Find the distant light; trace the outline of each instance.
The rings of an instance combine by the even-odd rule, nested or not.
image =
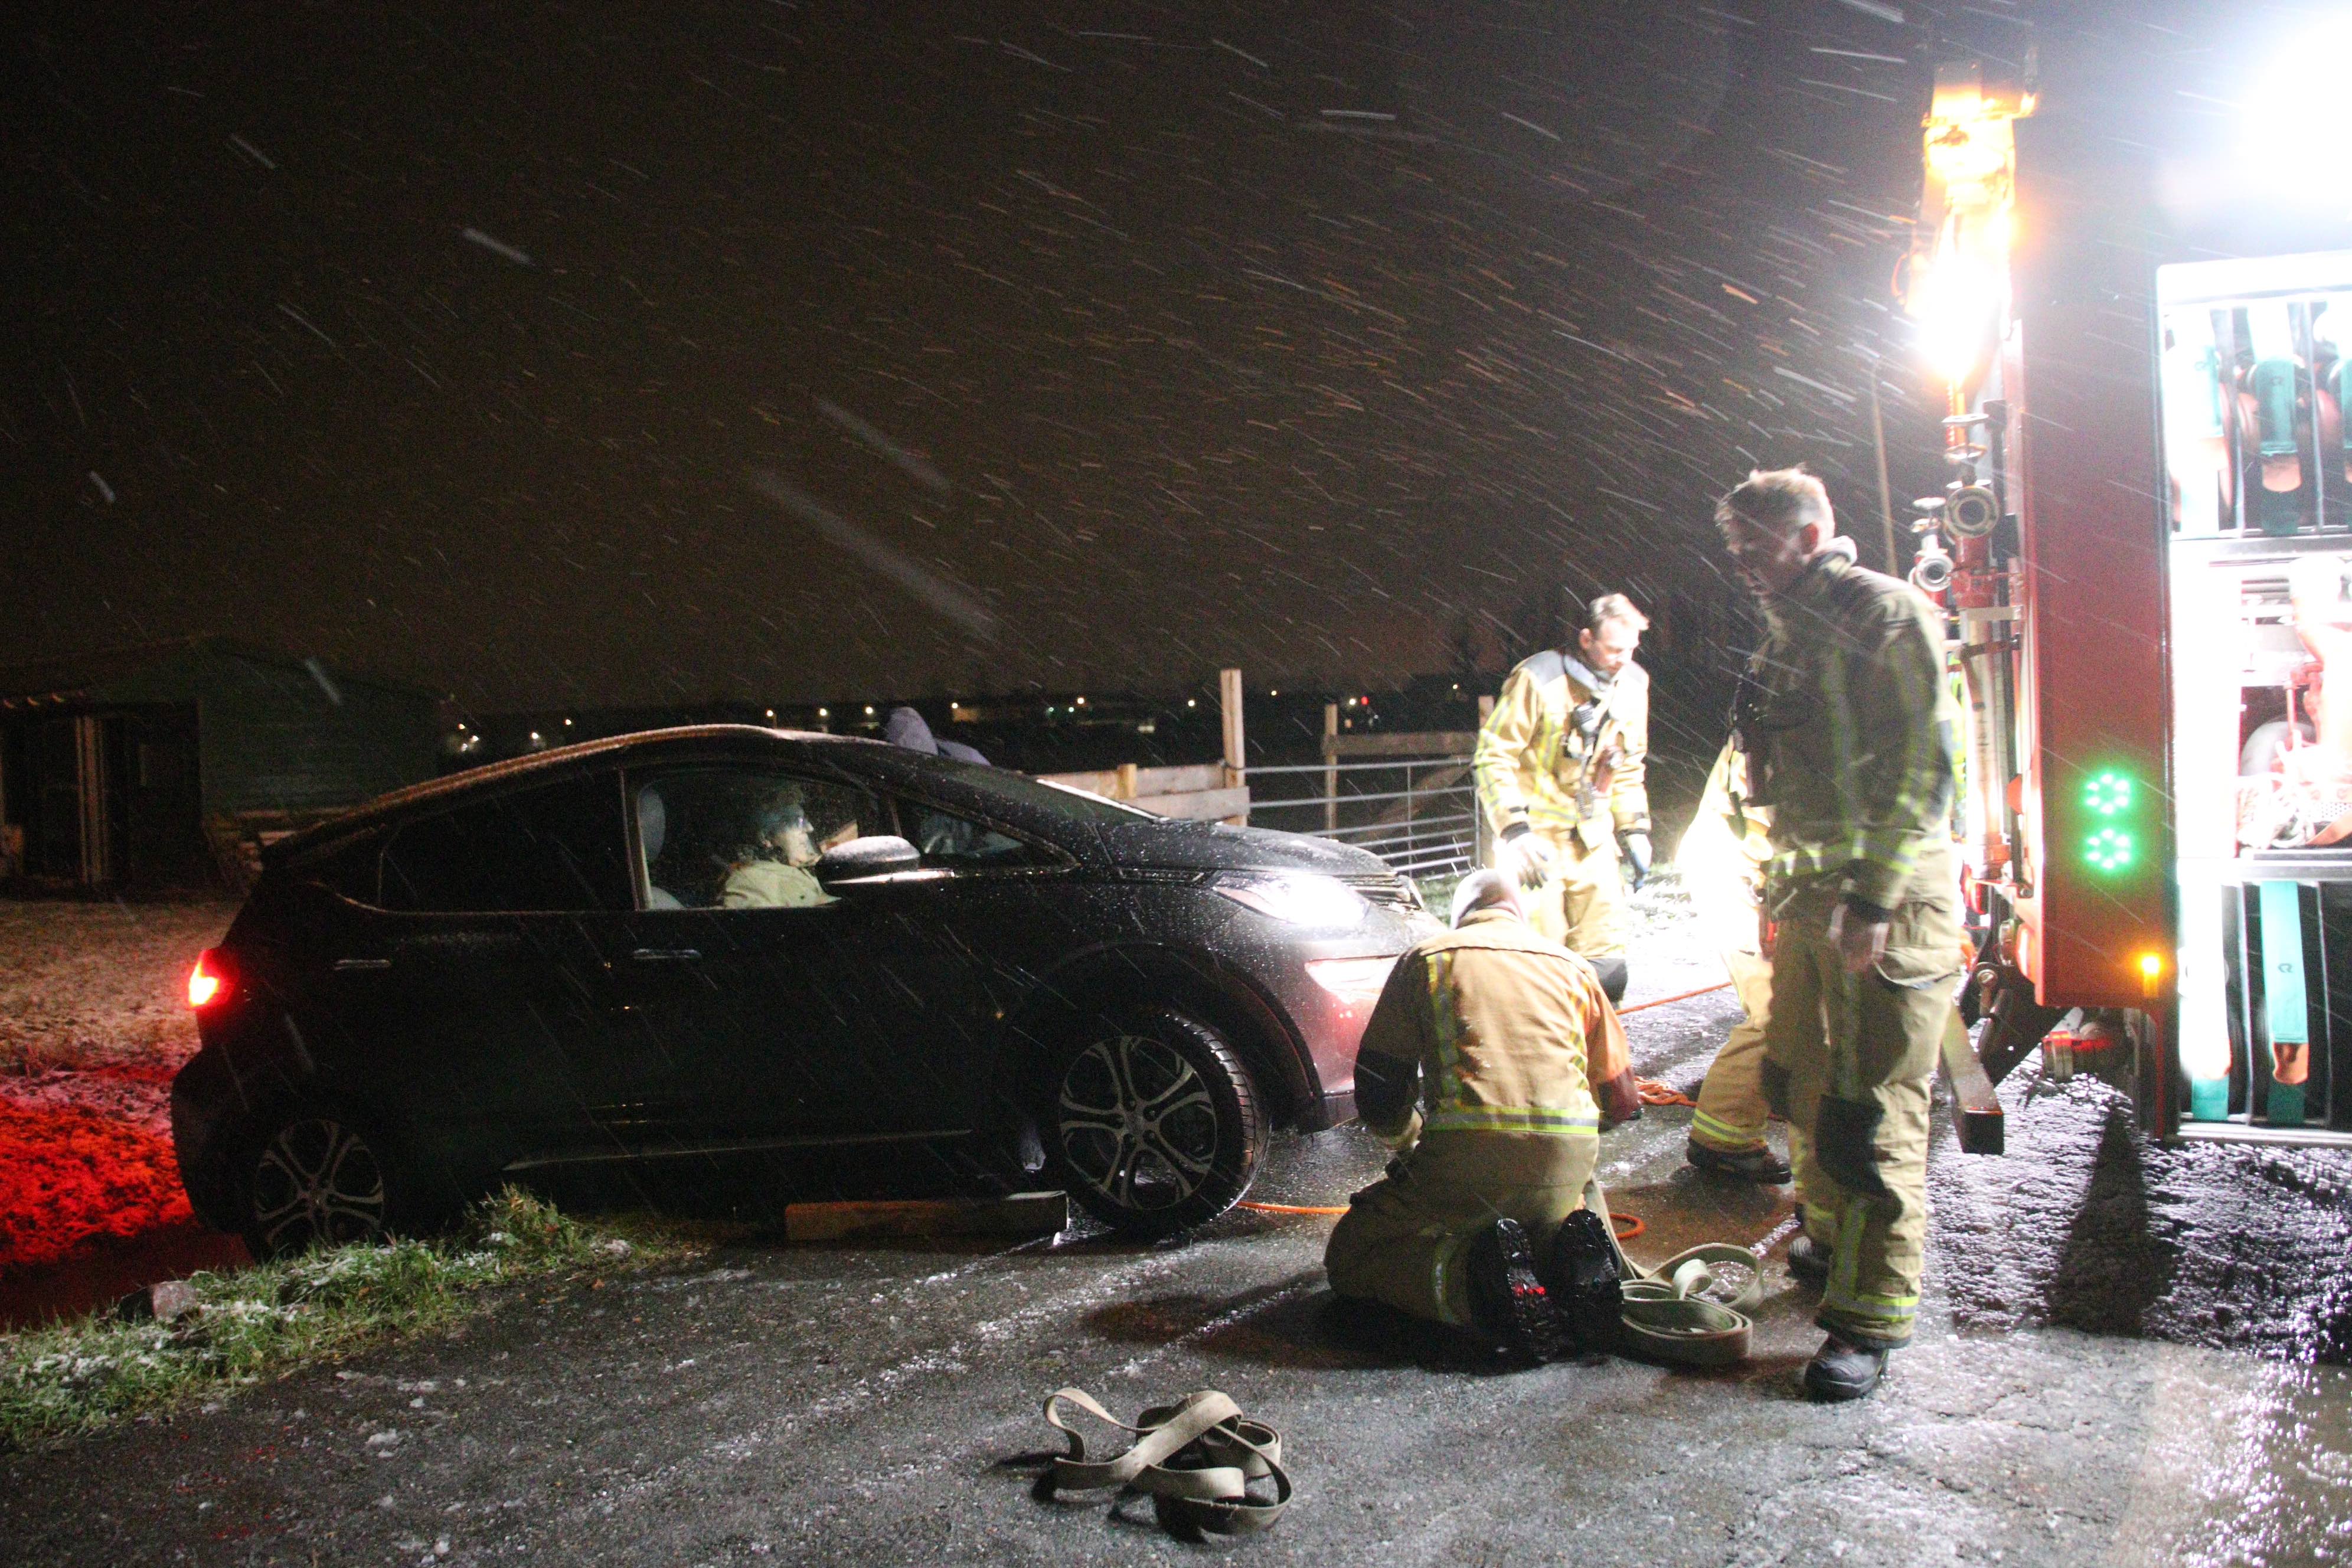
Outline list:
[[[1346,706],[1352,709],[1358,705],[1359,699],[1352,697],[1346,699]]]
[[[562,720],[563,725],[567,727],[572,726],[573,720],[568,717]]]
[[[820,707],[817,710],[817,716],[820,718],[829,718],[829,710],[824,707]]]
[[[866,716],[871,717],[875,715],[877,710],[871,705],[866,705],[864,710]]]
[[[1087,702],[1087,698],[1083,696],[1077,696],[1075,700],[1076,706],[1085,706]]]
[[[1193,699],[1188,699],[1186,705],[1189,709],[1197,707],[1197,700]]]
[[[1461,689],[1459,682],[1453,685],[1453,690],[1458,692]]]
[[[772,708],[765,710],[765,717],[772,721],[775,719],[777,712]]]
[[[1272,689],[1269,693],[1270,698],[1279,698],[1279,689]]]
[[[535,742],[541,741],[541,737],[539,731],[534,731],[530,732],[529,739]]]

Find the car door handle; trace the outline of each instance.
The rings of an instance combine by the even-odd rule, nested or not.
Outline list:
[[[339,973],[371,972],[389,970],[392,966],[392,960],[383,958],[363,958],[348,957],[336,960],[332,966],[333,971]]]
[[[634,962],[648,963],[693,962],[700,960],[699,950],[640,948],[633,951],[630,956]]]

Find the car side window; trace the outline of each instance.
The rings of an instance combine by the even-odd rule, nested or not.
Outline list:
[[[894,820],[878,799],[857,785],[747,766],[709,765],[632,775],[632,795],[645,875],[646,907],[652,909],[814,907],[835,901],[816,882],[813,867],[824,849],[853,837],[894,831]]]
[[[381,862],[381,906],[393,910],[448,912],[625,911],[633,906],[618,781],[610,772],[506,793],[400,826],[385,845]]]
[[[335,847],[301,873],[310,880],[320,883],[349,900],[370,906],[380,904],[381,863],[384,839],[381,833],[370,833]]]
[[[1058,862],[1049,851],[958,814],[939,809],[927,803],[903,802],[899,814],[909,838],[922,856],[925,868],[952,870],[996,869],[1053,865]]]

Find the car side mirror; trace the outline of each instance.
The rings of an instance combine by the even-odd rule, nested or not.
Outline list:
[[[839,884],[913,872],[921,868],[921,857],[915,846],[903,837],[891,835],[871,835],[850,839],[823,852],[814,869],[819,884],[830,892]]]

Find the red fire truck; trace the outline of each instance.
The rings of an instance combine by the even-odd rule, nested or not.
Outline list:
[[[1960,1012],[1944,1056],[1966,1148],[2000,1148],[1999,1080],[2038,1048],[2058,1072],[2090,1068],[2128,1089],[2157,1136],[2352,1145],[2352,192],[2340,178],[2285,172],[2343,163],[2331,95],[2306,53],[2297,78],[2264,88],[2257,72],[2176,98],[2081,50],[2006,86],[1972,60],[1942,68],[1927,121],[1922,216],[1902,290],[1947,403],[1944,493],[1918,502],[1916,584],[1945,603],[1968,722],[1964,823],[1980,945]]]

